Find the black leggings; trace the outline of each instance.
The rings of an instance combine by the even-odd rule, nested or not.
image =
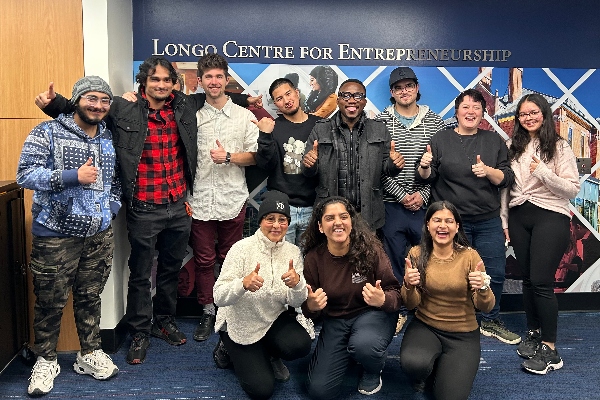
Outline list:
[[[479,365],[480,357],[480,336],[479,329],[469,332],[447,332],[430,327],[415,317],[408,326],[401,343],[400,358],[402,369],[414,382],[420,381],[425,382],[436,368],[433,376],[434,386],[434,395],[436,399],[453,400],[466,400],[469,396]]]
[[[557,299],[554,293],[554,281],[557,268],[570,240],[569,216],[543,209],[529,202],[523,204],[509,209],[509,232],[516,259],[523,276],[523,299],[527,322],[527,329],[532,330],[540,330],[542,340],[552,343],[556,343],[558,311]]]
[[[270,360],[271,357],[280,358],[286,360],[292,360],[303,357],[309,354],[311,346],[311,340],[306,330],[296,321],[295,316],[285,310],[275,321],[262,339],[255,343],[247,345],[238,344],[232,341],[227,332],[219,331],[220,335],[233,363],[235,372],[242,388],[251,399],[269,399],[273,393],[275,380]]]

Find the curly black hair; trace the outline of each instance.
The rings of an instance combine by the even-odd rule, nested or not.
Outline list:
[[[157,66],[161,66],[165,68],[169,71],[169,75],[173,84],[177,83],[178,77],[177,72],[170,62],[166,58],[157,56],[153,56],[146,59],[139,67],[139,71],[135,77],[136,81],[140,86],[145,87],[148,77],[152,76],[155,73]]]
[[[343,205],[350,216],[352,227],[350,234],[350,240],[348,256],[348,263],[353,267],[353,272],[365,276],[372,272],[379,259],[378,255],[383,251],[382,244],[363,218],[346,198],[337,196],[332,196],[321,201],[314,207],[308,227],[301,238],[303,253],[304,256],[313,249],[318,247],[327,245],[327,237],[319,229],[324,214],[327,206],[338,203]]]

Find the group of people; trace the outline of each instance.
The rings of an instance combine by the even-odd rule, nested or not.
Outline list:
[[[569,242],[569,199],[578,194],[579,180],[573,152],[555,131],[550,105],[536,93],[522,98],[516,109],[514,134],[508,146],[497,133],[478,129],[487,107],[483,96],[472,88],[461,93],[455,100],[456,129],[445,129],[440,117],[420,103],[419,82],[412,68],[398,67],[389,74],[391,105],[373,120],[365,117],[366,87],[359,79],[344,80],[334,97],[338,112],[325,120],[304,111],[296,85],[286,77],[274,80],[268,92],[281,114],[277,119],[257,119],[241,106],[261,105],[261,99],[224,92],[229,79],[227,61],[217,54],[208,54],[198,61],[198,80],[206,93],[188,95],[172,89],[178,75],[166,58],[150,57],[140,67],[138,92],[114,98],[108,85],[99,77],[85,77],[76,83],[69,101],[52,88],[36,97],[36,104],[56,120],[42,123],[31,132],[24,145],[17,173],[18,184],[34,190],[32,268],[36,296],[33,352],[38,356],[27,391],[31,396],[49,393],[60,370],[55,356],[61,313],[71,286],[74,296],[75,317],[81,348],[73,369],[106,380],[119,370],[101,348],[99,333],[100,295],[110,271],[113,244],[110,222],[125,201],[130,249],[127,309],[123,320],[132,336],[127,363],[144,363],[151,335],[178,346],[188,340],[175,321],[177,275],[189,240],[194,252],[196,291],[204,311],[193,337],[202,342],[216,330],[220,337],[213,355],[218,368],[232,367],[243,389],[252,398],[270,398],[276,381],[286,381],[291,376],[282,361],[305,357],[310,351],[313,319],[321,321],[321,330],[308,369],[307,390],[312,399],[335,399],[351,359],[361,364],[358,392],[368,395],[379,391],[389,343],[405,324],[410,310],[416,311],[405,332],[400,353],[402,367],[418,391],[431,390],[436,398],[467,399],[474,380],[480,359],[480,333],[517,346],[525,370],[540,374],[563,366],[556,348],[557,307],[553,289],[554,273]],[[505,270],[505,240],[511,240],[524,277],[523,290],[528,333],[525,340],[505,327],[498,315]],[[258,212],[259,229],[250,237],[241,239],[247,192],[244,167],[255,164],[268,171],[267,189]],[[159,252],[155,296],[151,298],[150,275],[156,248]],[[303,158],[290,161],[289,143],[303,143]],[[214,274],[215,263],[223,263],[217,279]]]

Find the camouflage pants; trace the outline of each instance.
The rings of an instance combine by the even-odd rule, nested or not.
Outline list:
[[[34,312],[34,326],[35,341],[32,351],[37,355],[49,359],[55,359],[63,309],[67,301],[70,289],[72,289],[75,321],[82,353],[82,355],[101,348],[100,331],[99,327],[101,308],[100,296],[109,275],[112,262],[114,245],[112,227],[88,238],[72,237],[33,237],[32,251],[30,268],[32,273],[34,290],[36,297]]]

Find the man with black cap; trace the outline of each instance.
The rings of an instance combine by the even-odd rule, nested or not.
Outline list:
[[[420,242],[426,206],[429,200],[430,190],[429,185],[415,182],[414,167],[424,153],[432,135],[444,127],[442,119],[425,105],[416,104],[420,97],[418,78],[410,67],[398,67],[391,72],[389,82],[392,104],[376,117],[387,126],[397,151],[402,154],[408,167],[394,177],[385,175],[383,179],[385,214],[385,223],[382,229],[384,248],[391,262],[394,275],[401,282],[404,277],[404,260],[410,247]],[[396,330],[396,334],[400,331],[406,321],[407,310],[402,306]]]
[[[63,309],[72,289],[74,313],[81,349],[77,354],[74,369],[77,373],[90,375],[99,380],[109,379],[120,371],[102,350],[99,325],[101,308],[100,296],[110,272],[114,244],[111,221],[120,209],[121,185],[115,170],[116,157],[111,134],[102,120],[108,113],[114,96],[107,82],[96,76],[87,76],[74,83],[71,102],[75,108],[75,113],[62,114],[55,120],[43,122],[32,130],[24,143],[17,171],[17,181],[22,187],[34,190],[32,212],[33,218],[32,227],[33,241],[30,267],[36,299],[33,325],[35,340],[31,349],[37,357],[30,379],[28,390],[29,395],[43,395],[52,391],[54,378],[60,373],[56,349]]]

